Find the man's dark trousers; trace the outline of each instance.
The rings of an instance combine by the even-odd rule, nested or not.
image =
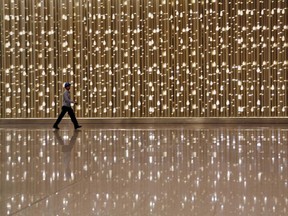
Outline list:
[[[65,116],[65,115],[67,111],[70,117],[72,122],[73,122],[75,129],[78,125],[78,123],[73,110],[71,107],[63,106],[62,107],[62,111],[59,116],[57,120],[54,125],[54,126],[58,126],[58,125],[61,121],[64,116]]]

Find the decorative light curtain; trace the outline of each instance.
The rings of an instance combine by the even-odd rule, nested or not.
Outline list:
[[[61,108],[62,101],[63,83],[68,81],[73,83],[72,94],[79,103],[75,108],[78,117],[276,117],[287,116],[288,30],[288,0],[238,0],[233,1],[197,0],[44,0],[0,0],[1,48],[0,118],[45,118],[56,117]]]

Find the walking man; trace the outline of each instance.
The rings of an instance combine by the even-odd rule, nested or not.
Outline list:
[[[72,122],[73,122],[75,130],[76,129],[83,127],[79,125],[76,118],[73,110],[71,107],[71,103],[73,103],[76,105],[78,104],[76,102],[71,100],[70,97],[70,90],[71,84],[68,82],[67,81],[64,85],[65,90],[66,89],[63,95],[63,100],[62,111],[59,116],[56,122],[54,123],[53,128],[55,129],[59,129],[58,125],[61,121],[65,115],[67,111],[70,117]]]

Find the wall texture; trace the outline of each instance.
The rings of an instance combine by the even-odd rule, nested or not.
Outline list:
[[[72,93],[79,104],[75,109],[78,117],[276,117],[287,116],[288,42],[288,0],[237,0],[233,1],[201,0],[60,0],[0,0],[1,50],[0,118],[55,118],[60,111],[63,82],[68,81],[73,83]]]

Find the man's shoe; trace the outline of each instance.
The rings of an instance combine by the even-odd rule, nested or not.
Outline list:
[[[58,126],[54,125],[53,128],[57,130],[60,129]]]
[[[78,125],[76,127],[75,125],[75,130],[82,127],[83,126]]]

